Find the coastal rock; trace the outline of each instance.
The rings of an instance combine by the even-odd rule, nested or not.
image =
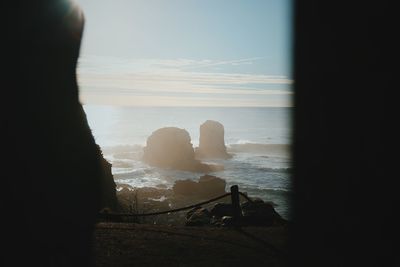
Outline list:
[[[193,195],[198,194],[198,183],[192,180],[179,180],[175,182],[173,186],[173,191],[175,195]]]
[[[275,226],[282,225],[286,224],[286,220],[283,219],[275,210],[272,203],[261,201],[263,200],[257,200],[252,202],[245,202],[241,205],[243,217],[242,218],[242,222],[244,225],[259,226]]]
[[[227,152],[224,139],[224,126],[220,123],[216,121],[208,120],[200,126],[200,135],[199,146],[196,150],[196,158],[206,158],[223,159],[227,159],[232,157]]]
[[[152,166],[179,170],[208,173],[213,170],[212,166],[202,163],[195,159],[195,155],[189,134],[186,130],[174,127],[167,127],[156,130],[147,140],[146,148],[144,148],[143,161]]]
[[[180,180],[175,182],[173,187],[173,191],[175,195],[179,195],[190,196],[200,198],[208,198],[217,196],[225,193],[225,188],[226,184],[225,180],[215,176],[207,175],[201,176],[198,182],[190,180]]]
[[[101,189],[101,207],[104,208],[108,208],[113,210],[117,208],[118,204],[116,193],[116,186],[112,173],[112,166],[104,157],[99,146],[99,152],[100,150],[101,158],[100,156],[102,170]]]
[[[215,197],[221,195],[225,193],[226,181],[223,179],[215,176],[209,175],[204,175],[199,178],[199,183],[198,181],[199,187],[199,192],[201,196],[206,197]]]
[[[233,216],[233,211],[232,204],[228,203],[216,203],[210,212],[212,217],[221,218],[225,216]]]
[[[210,213],[206,208],[200,207],[196,207],[188,212],[186,215],[186,226],[200,226],[209,225],[210,223],[211,218]]]

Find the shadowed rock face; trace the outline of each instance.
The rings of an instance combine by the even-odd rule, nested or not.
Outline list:
[[[167,127],[156,130],[147,140],[147,145],[144,149],[144,153],[143,157],[144,161],[151,165],[167,168],[169,167],[178,169],[187,167],[193,163],[194,159],[194,152],[189,134],[186,130],[173,127]]]
[[[83,14],[76,4],[66,0],[41,0],[39,1],[25,1],[18,5],[18,18],[13,21],[18,24],[14,29],[19,39],[19,44],[11,43],[18,47],[18,69],[9,68],[18,75],[17,88],[9,88],[8,94],[2,97],[10,104],[2,114],[6,114],[5,129],[3,152],[7,157],[6,165],[1,195],[4,206],[2,210],[11,220],[2,220],[5,224],[2,228],[7,230],[7,234],[2,234],[2,241],[7,244],[6,257],[3,266],[26,266],[18,261],[29,258],[29,265],[37,266],[90,266],[92,233],[102,201],[104,175],[101,154],[92,135],[83,109],[79,99],[76,69],[83,29]],[[9,259],[11,264],[6,264]]]
[[[189,134],[186,130],[174,127],[167,127],[156,130],[147,140],[147,144],[144,150],[143,161],[152,166],[173,169],[198,172],[208,172],[212,171],[212,167],[195,159],[195,155]]]
[[[109,209],[114,210],[118,207],[118,203],[116,193],[116,185],[114,181],[114,178],[112,174],[112,165],[106,160],[102,154],[100,147],[99,146],[99,150],[101,155],[101,161],[103,176],[102,174],[101,182],[102,186],[101,187],[101,208],[111,208]]]
[[[224,126],[220,123],[216,121],[208,120],[200,126],[200,135],[199,146],[196,150],[196,158],[210,158],[225,159],[232,157],[227,153],[224,139]]]

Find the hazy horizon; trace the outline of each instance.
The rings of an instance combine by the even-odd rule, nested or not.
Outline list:
[[[211,1],[181,0],[163,1],[159,0],[113,1],[96,1],[80,0],[76,1],[81,7],[85,15],[85,27],[77,73],[80,89],[80,98],[83,104],[112,105],[147,107],[288,107],[292,106],[291,47],[291,0],[263,1]]]

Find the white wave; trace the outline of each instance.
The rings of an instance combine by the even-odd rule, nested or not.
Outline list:
[[[101,147],[103,154],[114,154],[134,152],[139,152],[143,150],[143,145],[135,144],[131,145],[123,144],[119,144],[121,145],[109,146],[105,146]]]

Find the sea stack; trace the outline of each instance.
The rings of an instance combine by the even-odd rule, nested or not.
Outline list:
[[[212,167],[195,159],[195,155],[190,136],[186,130],[174,127],[167,127],[156,130],[147,140],[147,143],[144,149],[143,161],[152,166],[163,168],[181,170],[207,173],[212,171]]]
[[[227,152],[224,139],[224,126],[220,123],[216,121],[210,120],[205,121],[200,127],[200,135],[199,146],[196,150],[196,158],[226,159],[233,157],[229,154]]]

